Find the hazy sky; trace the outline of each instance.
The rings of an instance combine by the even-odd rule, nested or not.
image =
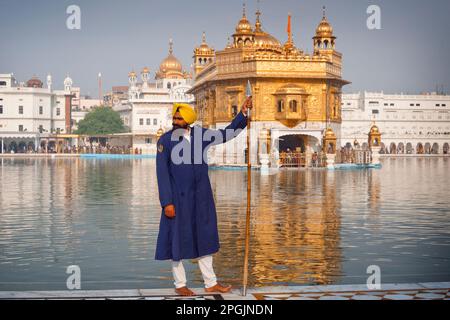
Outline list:
[[[125,0],[0,0],[0,73],[13,72],[19,81],[26,81],[35,73],[45,82],[46,73],[52,74],[54,87],[61,88],[64,77],[68,74],[72,77],[76,86],[80,86],[83,94],[98,95],[97,75],[100,71],[103,76],[103,92],[109,91],[113,85],[127,85],[127,73],[133,68],[139,72],[145,65],[150,68],[153,76],[156,69],[167,54],[169,37],[174,39],[174,53],[188,70],[192,60],[193,47],[200,44],[202,31],[206,32],[208,43],[216,49],[223,49],[242,14],[242,1],[197,0],[183,1]],[[450,0],[390,0],[378,1],[356,0],[260,0],[262,28],[278,38],[283,44],[286,40],[286,24],[288,11],[292,13],[292,28],[296,46],[311,53],[313,32],[322,18],[322,5],[326,6],[327,16],[337,37],[337,49],[344,54],[343,77],[353,83],[343,88],[345,92],[355,92],[360,90],[381,91],[388,93],[435,91],[437,84],[442,85],[447,93],[450,89]],[[74,3],[81,8],[81,30],[69,30],[66,26],[66,8]],[[381,9],[381,30],[370,30],[366,27],[367,7],[372,4],[379,5]],[[254,24],[257,5],[256,1],[247,1],[247,17]]]

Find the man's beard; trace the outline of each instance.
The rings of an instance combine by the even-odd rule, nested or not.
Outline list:
[[[184,125],[178,125],[173,123],[172,126],[173,124],[173,130],[180,129],[186,129],[188,128],[188,124]]]

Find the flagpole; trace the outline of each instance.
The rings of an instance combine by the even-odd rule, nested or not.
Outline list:
[[[244,266],[243,277],[243,289],[242,293],[245,297],[247,293],[248,273],[249,246],[250,238],[250,216],[251,194],[251,171],[250,148],[250,140],[251,118],[251,109],[247,107],[247,205],[246,218],[245,241]],[[252,95],[251,90],[250,83],[248,80],[246,94],[247,98]]]

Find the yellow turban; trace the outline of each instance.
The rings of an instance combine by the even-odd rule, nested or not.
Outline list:
[[[195,111],[189,104],[181,103],[174,103],[173,107],[172,116],[174,116],[177,111],[178,108],[180,110],[179,111],[184,120],[189,124],[191,124],[195,122],[197,118],[197,115]]]

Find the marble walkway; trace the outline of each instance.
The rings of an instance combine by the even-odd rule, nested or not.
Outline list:
[[[332,285],[264,287],[248,289],[247,296],[241,296],[240,289],[236,289],[227,294],[206,294],[202,288],[191,289],[198,295],[191,297],[185,297],[177,296],[173,289],[145,289],[123,290],[81,290],[49,291],[0,291],[0,300],[25,299],[38,300],[132,300],[450,300],[450,282],[431,282],[429,283],[399,284],[382,284],[380,289],[371,290],[365,285]]]

